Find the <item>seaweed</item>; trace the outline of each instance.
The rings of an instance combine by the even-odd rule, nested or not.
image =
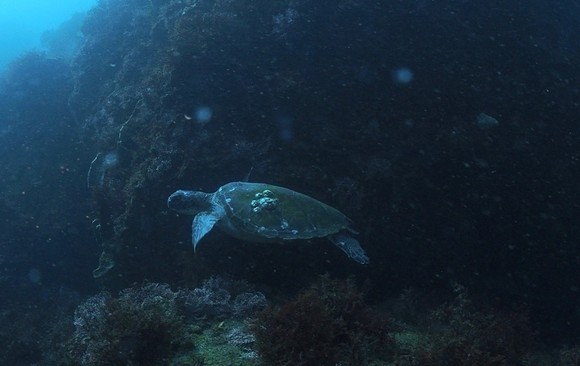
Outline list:
[[[193,344],[188,334],[188,329],[184,323],[176,302],[177,294],[166,285],[150,283],[140,287],[130,288],[122,291],[117,298],[113,298],[107,293],[102,293],[90,298],[78,307],[75,313],[75,332],[70,341],[69,364],[74,365],[98,366],[103,365],[168,365],[174,357],[180,357],[193,350]]]
[[[252,326],[256,339],[256,347],[264,362],[270,365],[334,365],[339,363],[343,365],[354,365],[369,364],[373,361],[388,359],[392,341],[389,335],[389,322],[364,303],[364,292],[360,290],[352,279],[343,281],[332,279],[328,276],[321,276],[311,287],[302,292],[293,300],[278,306],[272,306],[260,313]]]
[[[167,284],[149,283],[122,290],[116,298],[106,292],[90,297],[77,307],[74,318],[75,330],[66,343],[68,349],[66,365],[104,366],[109,365],[218,365],[217,360],[238,358],[242,365],[256,364],[257,356],[253,348],[254,338],[245,325],[246,319],[265,306],[265,296],[258,292],[242,290],[249,289],[242,283],[212,277],[200,288],[172,291]]]

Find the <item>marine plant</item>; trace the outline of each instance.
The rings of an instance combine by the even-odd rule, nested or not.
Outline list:
[[[265,295],[256,291],[244,291],[251,288],[238,281],[229,281],[216,277],[208,279],[200,288],[172,291],[167,284],[149,283],[122,290],[116,298],[106,292],[90,297],[76,309],[74,319],[75,332],[68,342],[68,359],[64,365],[85,365],[89,366],[114,365],[179,365],[224,364],[211,361],[238,358],[241,364],[255,364],[257,357],[253,351],[253,337],[245,325],[245,319],[266,306]]]
[[[389,325],[385,318],[381,317],[364,302],[364,292],[360,290],[352,279],[344,281],[332,279],[328,276],[321,276],[311,287],[298,294],[295,299],[279,306],[271,306],[259,314],[252,327],[256,337],[256,347],[263,361],[269,365],[355,365],[370,364],[374,361],[385,361],[389,356],[392,341],[389,335]]]
[[[530,353],[534,349],[535,341],[534,332],[524,311],[516,311],[508,312],[486,307],[482,305],[475,305],[465,292],[461,292],[454,300],[443,304],[428,312],[424,309],[420,310],[423,316],[416,316],[419,321],[412,325],[406,324],[402,329],[392,334],[397,347],[396,365],[453,366],[474,366],[495,365],[499,366],[520,365],[523,359],[529,359]]]
[[[580,346],[576,344],[576,346],[569,348],[561,350],[559,354],[559,359],[558,366],[571,366],[580,364]]]
[[[193,348],[187,329],[183,322],[175,301],[177,294],[166,285],[151,283],[140,287],[130,288],[122,291],[118,298],[112,298],[109,294],[104,292],[89,299],[76,309],[74,324],[76,328],[70,343],[70,365],[124,365],[133,364],[164,365],[169,364],[174,357],[182,356],[184,352]]]

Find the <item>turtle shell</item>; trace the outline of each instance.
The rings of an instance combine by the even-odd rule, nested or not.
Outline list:
[[[343,214],[334,208],[306,195],[282,187],[260,183],[233,182],[222,186],[214,195],[215,202],[224,208],[228,229],[237,236],[252,240],[285,239],[307,239],[317,237],[324,237],[349,228],[351,221]]]

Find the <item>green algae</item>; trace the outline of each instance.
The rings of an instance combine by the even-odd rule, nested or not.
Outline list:
[[[429,351],[432,347],[432,343],[431,339],[429,335],[414,331],[408,330],[404,330],[400,332],[391,333],[391,335],[396,344],[397,348],[398,349],[403,352],[414,353],[418,351]]]
[[[208,366],[251,366],[262,365],[256,353],[252,348],[250,343],[238,343],[232,340],[231,334],[237,329],[245,329],[246,325],[242,322],[233,320],[226,320],[221,322],[216,322],[205,328],[199,328],[194,337],[194,343],[196,346],[196,356],[203,360],[203,365]]]

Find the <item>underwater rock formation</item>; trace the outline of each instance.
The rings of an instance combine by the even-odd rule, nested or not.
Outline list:
[[[224,351],[223,342],[227,343],[228,356],[237,355],[241,365],[252,365],[251,355],[254,339],[244,325],[245,320],[267,305],[264,295],[258,292],[244,292],[238,291],[230,293],[227,289],[240,288],[240,284],[218,278],[211,278],[200,288],[173,292],[167,284],[149,283],[139,286],[122,290],[117,297],[112,297],[109,293],[103,292],[86,300],[76,308],[74,322],[75,330],[68,342],[68,359],[65,364],[86,366],[139,364],[140,365],[194,365],[213,364],[217,356],[209,351],[214,348]],[[221,338],[217,339],[216,333],[221,333]],[[229,301],[233,295],[235,300]]]
[[[338,281],[323,275],[308,289],[299,294],[295,299],[277,307],[271,307],[260,313],[252,327],[255,334],[258,353],[267,365],[301,365],[305,366],[342,364],[351,365],[369,365],[389,361],[393,355],[393,343],[389,335],[390,325],[386,318],[370,309],[363,300],[363,294],[352,281]]]

